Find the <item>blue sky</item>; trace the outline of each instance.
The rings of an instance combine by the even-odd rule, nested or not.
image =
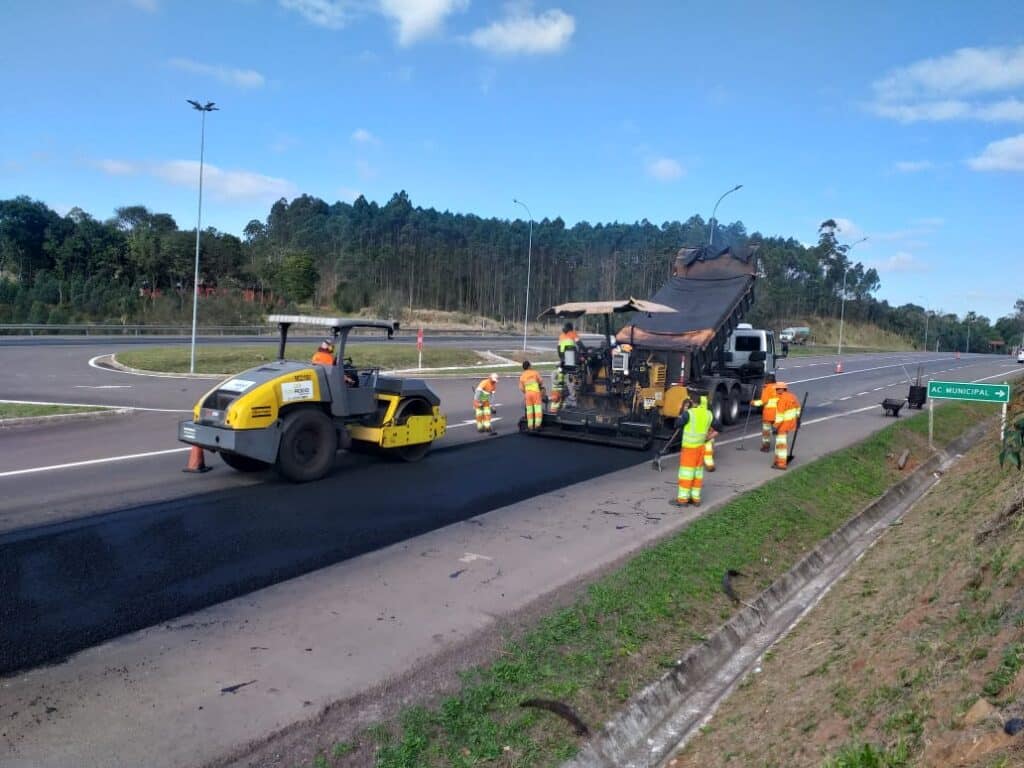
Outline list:
[[[362,194],[381,203],[403,188],[417,205],[508,218],[523,215],[511,198],[526,200],[535,218],[561,216],[568,222],[684,219],[696,212],[707,217],[719,193],[740,182],[744,188],[721,203],[720,220],[741,219],[749,229],[814,242],[820,221],[836,217],[847,242],[869,237],[851,255],[880,270],[882,298],[960,313],[973,310],[994,318],[1007,314],[1024,291],[1024,249],[1019,231],[1024,215],[1024,2],[718,3],[431,0],[100,0],[92,2],[7,2],[0,32],[0,198],[26,193],[64,212],[75,204],[104,219],[118,206],[137,203],[173,214],[182,228],[195,226],[199,117],[184,99],[212,100],[223,108],[208,118],[204,223],[237,234],[250,218],[264,219],[273,200],[306,192],[332,201]]]

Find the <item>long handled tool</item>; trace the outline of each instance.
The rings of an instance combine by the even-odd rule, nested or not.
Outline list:
[[[806,401],[809,393],[805,392],[802,401],[800,415],[797,419],[797,424],[793,434],[793,439],[789,446],[789,454],[787,457],[787,463],[792,462],[796,456],[794,454],[797,437],[801,426],[803,413],[806,406]]]
[[[660,472],[662,468],[661,462],[663,457],[667,454],[669,450],[681,433],[682,427],[677,427],[657,455],[652,461],[652,469]]]
[[[742,451],[746,450],[745,445],[745,441],[747,437],[747,431],[751,414],[753,408],[752,404],[748,403],[746,418],[744,423],[743,436],[736,450]]]

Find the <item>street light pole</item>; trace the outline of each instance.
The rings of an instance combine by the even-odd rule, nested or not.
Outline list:
[[[742,188],[743,184],[739,184],[722,194],[718,199],[715,205],[709,222],[710,226],[710,230],[708,246],[711,247],[713,244],[713,240],[715,223],[715,217],[718,206],[724,197]]]
[[[968,316],[967,321],[968,330],[967,332],[966,349],[966,353],[969,353],[970,349],[970,339],[971,327],[972,321]]]
[[[513,202],[523,207],[527,212],[529,219],[528,258],[528,264],[524,318],[523,350],[525,351],[527,347],[527,334],[528,328],[529,306],[530,279],[532,256],[532,227],[533,223],[532,214],[526,204],[514,198]]]
[[[199,186],[198,210],[197,219],[195,254],[194,288],[190,355],[190,373],[195,373],[195,347],[197,319],[199,265],[201,222],[203,174],[205,135],[205,116],[207,112],[219,110],[212,101],[202,104],[193,100],[186,100],[194,109],[201,112],[201,140]]]
[[[837,354],[837,357],[841,356],[843,336],[845,309],[847,275],[850,267],[844,268],[842,289],[841,310],[841,316]],[[867,240],[869,237],[865,237],[848,246],[845,253],[849,253],[855,246]]]

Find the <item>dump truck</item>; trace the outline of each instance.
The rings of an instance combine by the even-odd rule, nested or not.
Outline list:
[[[811,334],[811,329],[806,326],[799,326],[797,327],[788,327],[782,330],[779,335],[779,341],[788,344],[804,345],[810,342]]]
[[[267,320],[278,325],[280,335],[278,359],[232,376],[203,395],[193,408],[193,419],[179,422],[178,440],[218,453],[227,465],[241,472],[253,472],[275,467],[283,477],[297,483],[323,478],[332,469],[338,449],[367,448],[408,462],[423,458],[432,443],[446,433],[446,417],[440,412],[440,399],[425,381],[386,376],[376,367],[358,368],[344,355],[348,337],[354,329],[382,329],[390,340],[399,328],[398,322],[296,315],[270,315]],[[335,364],[323,365],[284,358],[289,330],[294,325],[328,329],[335,345]]]
[[[607,342],[579,352],[565,369],[566,387],[557,413],[546,413],[537,434],[645,449],[656,439],[669,437],[685,398],[706,393],[717,421],[728,426],[738,421],[742,405],[751,402],[786,351],[776,347],[774,333],[741,322],[754,300],[754,286],[758,273],[757,248],[713,250],[702,248],[682,248],[674,257],[670,278],[649,301],[581,302],[554,306],[542,313],[541,318],[569,318],[598,314],[604,315]],[[608,330],[611,315],[631,311],[633,318],[613,335]]]

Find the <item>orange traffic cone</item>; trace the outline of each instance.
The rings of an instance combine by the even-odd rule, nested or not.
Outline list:
[[[209,471],[213,468],[205,465],[204,452],[200,446],[192,445],[187,466],[183,470],[183,472],[190,473],[204,473]]]
[[[843,365],[841,361],[837,361],[835,365],[835,374],[839,374],[843,373]]]

